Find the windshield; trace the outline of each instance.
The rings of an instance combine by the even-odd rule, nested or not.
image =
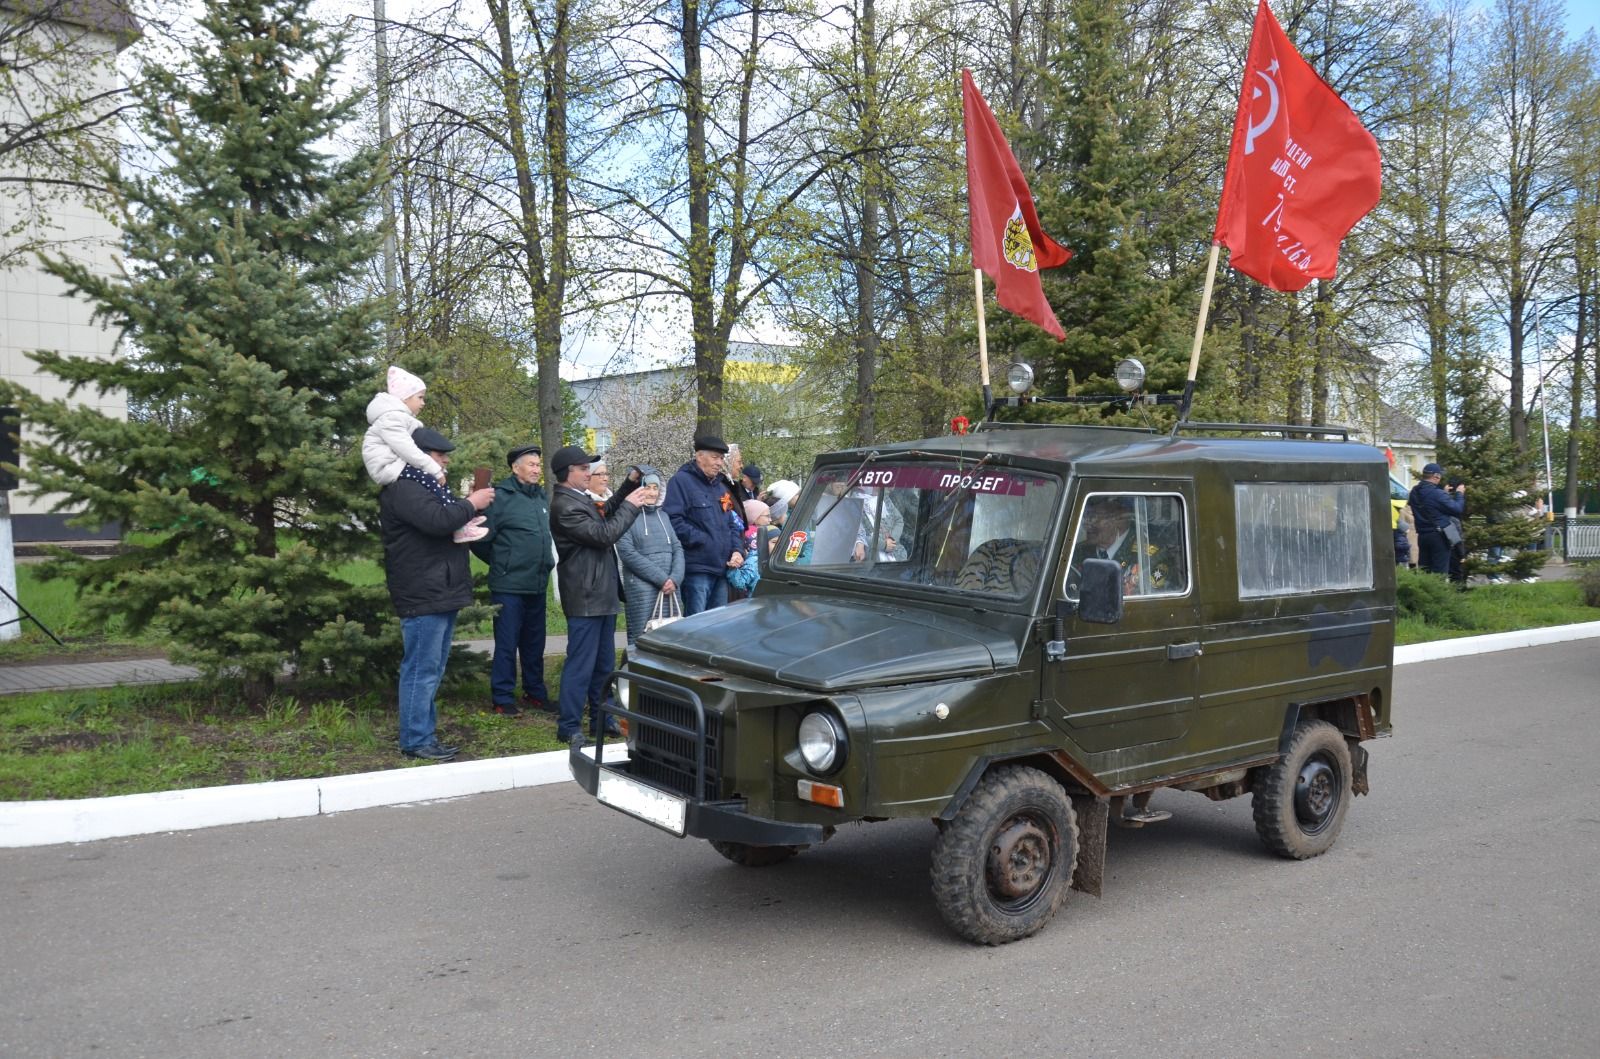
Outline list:
[[[848,489],[854,466],[829,467],[815,474],[795,518],[786,526],[773,557],[777,567],[801,568],[870,579],[1019,598],[1037,585],[1051,522],[1058,506],[1059,481],[1051,477],[1007,468],[963,467],[953,463],[871,463]]]

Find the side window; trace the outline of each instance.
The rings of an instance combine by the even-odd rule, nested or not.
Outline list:
[[[1108,558],[1117,561],[1123,572],[1123,591],[1126,598],[1186,594],[1189,590],[1188,546],[1184,500],[1177,494],[1092,493],[1084,502],[1064,592],[1069,599],[1076,599],[1082,561],[1088,558]]]
[[[1374,580],[1371,532],[1371,492],[1364,482],[1341,483],[1236,483],[1235,488],[1239,597],[1255,598],[1371,588]]]

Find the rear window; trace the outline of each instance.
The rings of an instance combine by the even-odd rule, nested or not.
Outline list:
[[[1239,483],[1235,485],[1238,585],[1240,598],[1256,598],[1371,588],[1374,581],[1371,527],[1371,495],[1366,482],[1341,483]]]

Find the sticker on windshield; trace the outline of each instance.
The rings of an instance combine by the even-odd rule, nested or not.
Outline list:
[[[808,536],[805,531],[795,531],[789,537],[785,551],[785,561],[791,563],[797,562]]]
[[[967,490],[975,493],[1018,496],[1027,495],[1029,484],[1038,484],[1037,479],[1027,478],[995,470],[982,470],[967,472],[945,468],[922,466],[898,466],[871,470],[863,473],[858,480],[862,487],[882,487],[944,491]]]

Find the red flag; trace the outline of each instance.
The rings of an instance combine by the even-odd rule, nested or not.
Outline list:
[[[1230,248],[1230,266],[1279,291],[1299,291],[1313,279],[1334,277],[1340,243],[1352,227],[1378,202],[1381,188],[1381,164],[1376,141],[1342,99],[1304,62],[1262,0],[1259,5],[1241,89],[1214,240]]]
[[[1072,254],[1041,231],[1030,190],[998,124],[967,69],[962,76],[968,177],[971,250],[975,265],[994,280],[999,305],[1032,321],[1061,340],[1066,336],[1042,291],[1038,269],[1062,266]]]

